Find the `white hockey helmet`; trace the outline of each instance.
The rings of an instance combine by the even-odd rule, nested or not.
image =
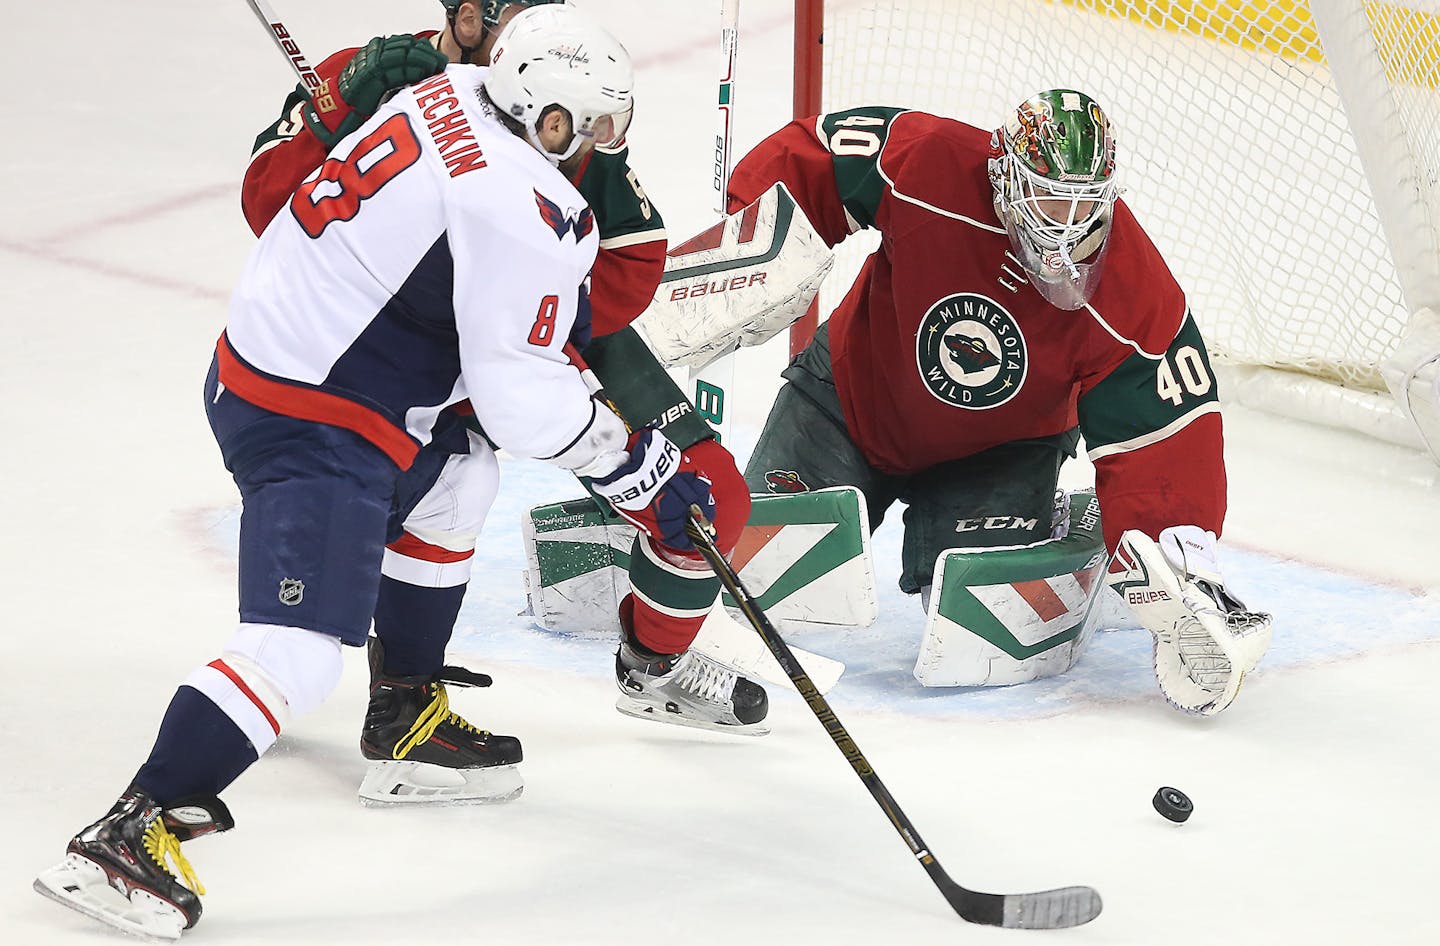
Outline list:
[[[530,7],[514,17],[501,33],[493,48],[484,86],[493,103],[524,126],[531,141],[555,164],[576,154],[584,139],[591,139],[599,150],[621,149],[633,112],[633,68],[628,53],[620,43],[591,18],[570,5],[549,4]],[[575,134],[563,153],[547,152],[538,141],[537,124],[548,107],[558,106],[568,111]]]

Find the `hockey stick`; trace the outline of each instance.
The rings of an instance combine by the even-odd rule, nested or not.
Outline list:
[[[995,894],[969,890],[953,881],[938,862],[794,656],[783,639],[716,546],[712,529],[697,506],[692,506],[686,533],[735,599],[746,618],[759,635],[865,786],[952,908],[965,920],[977,924],[1023,929],[1059,929],[1085,924],[1101,913],[1102,903],[1098,891],[1086,886],[1074,886],[1045,891],[1015,894]]]
[[[727,212],[727,193],[732,161],[735,73],[738,48],[739,0],[721,0],[721,65],[717,94],[717,123],[712,181],[715,200],[714,210],[723,218]],[[735,353],[729,353],[689,372],[694,406],[697,413],[715,428],[718,440],[727,446],[731,439],[731,403],[735,381]]]
[[[289,30],[275,14],[267,0],[246,0],[248,6],[265,29],[280,52],[287,60],[303,85],[312,92],[323,83],[308,62],[291,35]]]

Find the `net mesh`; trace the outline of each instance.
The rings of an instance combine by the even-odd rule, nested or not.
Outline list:
[[[871,104],[918,108],[992,128],[1032,91],[1065,87],[1088,91],[1107,109],[1116,127],[1123,194],[1177,276],[1218,361],[1296,370],[1355,388],[1383,390],[1377,365],[1396,347],[1408,315],[1405,274],[1390,251],[1391,241],[1422,242],[1434,258],[1440,215],[1435,186],[1440,162],[1440,103],[1436,93],[1440,11],[1421,4],[1344,3],[1342,42],[1362,44],[1390,101],[1373,103],[1395,139],[1377,172],[1415,212],[1413,230],[1388,238],[1308,2],[1089,0],[827,0],[824,30],[823,107],[827,110]],[[853,270],[874,243],[846,249],[841,266]],[[821,299],[832,307],[846,283],[841,272]]]

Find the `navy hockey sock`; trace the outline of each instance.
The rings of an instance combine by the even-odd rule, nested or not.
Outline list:
[[[162,805],[193,795],[216,796],[259,758],[255,748],[236,723],[205,695],[188,686],[180,686],[169,705],[150,755],[135,776],[135,784]]]
[[[444,663],[445,649],[451,636],[467,585],[442,588],[423,587],[402,582],[387,576],[382,578],[374,619],[375,632],[384,647],[384,673],[397,676],[428,675],[439,669]]]

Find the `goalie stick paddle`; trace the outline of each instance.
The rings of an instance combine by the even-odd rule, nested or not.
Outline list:
[[[1083,925],[1101,913],[1102,902],[1097,890],[1083,885],[1029,893],[997,894],[969,890],[951,879],[930,850],[787,646],[767,616],[741,583],[739,577],[715,545],[713,531],[698,506],[692,506],[686,532],[739,605],[740,609],[807,703],[810,708],[944,897],[961,918],[972,923],[1018,929],[1057,929]]]
[[[728,184],[733,161],[733,136],[735,112],[735,73],[738,56],[738,36],[739,0],[721,0],[720,61],[716,118],[717,123],[713,164],[712,185],[715,200],[714,209],[723,221],[727,213]],[[715,430],[719,441],[727,445],[731,442],[733,397],[735,393],[736,352],[729,352],[702,366],[691,368],[688,374],[694,408]]]

